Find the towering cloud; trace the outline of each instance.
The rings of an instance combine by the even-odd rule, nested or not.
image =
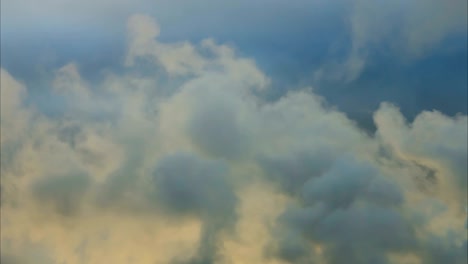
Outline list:
[[[160,42],[160,27],[150,16],[134,15],[128,21],[128,53],[119,70],[107,71],[99,81],[83,78],[78,64],[70,63],[55,71],[50,86],[66,107],[64,112],[52,115],[42,112],[27,95],[35,87],[27,87],[2,68],[1,143],[2,166],[1,171],[1,235],[2,263],[270,263],[466,263],[466,201],[467,115],[450,117],[435,111],[421,113],[411,122],[406,121],[396,106],[384,102],[374,114],[376,133],[367,134],[343,113],[331,107],[310,88],[297,89],[274,101],[264,100],[263,94],[269,87],[269,78],[258,68],[253,60],[239,56],[233,48],[208,39],[197,44]]]

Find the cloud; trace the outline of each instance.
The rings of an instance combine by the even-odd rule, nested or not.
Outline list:
[[[418,0],[389,2],[380,2],[364,0],[354,0],[352,4],[348,16],[350,45],[348,56],[341,62],[334,60],[324,67],[318,69],[315,73],[316,79],[341,79],[347,83],[357,79],[369,64],[375,63],[373,60],[376,54],[390,54],[402,61],[411,61],[423,57],[448,38],[465,33],[467,29],[467,17],[465,11],[468,7],[466,1],[452,1],[447,5],[437,1],[422,1]]]
[[[398,156],[402,156],[407,160],[411,160],[434,170],[436,179],[438,179],[439,191],[443,196],[447,195],[458,201],[463,201],[467,194],[467,186],[466,181],[467,169],[465,161],[467,157],[466,146],[468,143],[466,137],[466,128],[467,120],[466,116],[457,116],[453,119],[449,119],[437,111],[429,112],[424,112],[417,116],[410,127],[395,107],[387,104],[383,104],[379,112],[375,114],[375,122],[379,128],[378,133],[382,138],[383,142],[392,146],[393,150]],[[444,177],[444,175],[450,175],[450,177]],[[452,190],[447,193],[446,190]],[[463,206],[462,202],[459,206]]]
[[[63,176],[49,177],[42,181],[36,183],[33,187],[32,193],[36,199],[40,204],[45,205],[48,203],[52,203],[60,214],[67,215],[76,213],[77,208],[81,203],[80,199],[84,196],[89,185],[89,179],[87,175],[72,175],[68,176]]]
[[[208,51],[202,47],[190,45],[208,37],[235,47],[245,56],[254,58],[259,67],[271,77],[273,85],[268,94],[277,99],[296,87],[313,84],[317,92],[362,125],[373,131],[372,115],[381,101],[388,101],[400,106],[404,115],[411,118],[423,110],[437,109],[446,114],[466,113],[466,55],[466,1],[453,1],[449,4],[416,0],[391,2],[380,2],[359,0],[347,1],[255,1],[239,0],[234,3],[200,0],[195,3],[188,1],[145,0],[93,1],[45,0],[40,6],[29,0],[14,1],[4,0],[2,8],[2,67],[29,86],[39,86],[30,95],[44,111],[50,114],[62,113],[63,104],[49,103],[47,89],[52,71],[73,60],[80,65],[80,73],[88,82],[102,79],[105,71],[119,72],[122,60],[131,61],[126,50],[131,33],[125,31],[127,18],[134,13],[144,13],[157,18],[162,31],[157,31],[158,46],[159,60],[167,60],[166,68],[174,74],[188,73],[188,62],[199,68],[210,67],[211,63],[200,61],[199,54],[207,55]],[[164,45],[175,42],[179,45]],[[448,87],[441,91],[440,87]]]
[[[1,86],[4,87],[1,91],[1,107],[2,113],[1,117],[2,127],[2,135],[1,142],[13,141],[15,136],[20,136],[20,133],[25,130],[28,123],[29,116],[27,111],[24,108],[24,100],[27,95],[27,91],[24,85],[15,80],[8,72],[1,68]],[[11,121],[16,119],[16,122]]]
[[[401,191],[397,185],[384,177],[379,175],[377,171],[365,164],[361,164],[348,157],[342,157],[337,159],[334,165],[324,174],[319,177],[311,177],[301,188],[301,207],[288,210],[281,216],[280,221],[293,230],[288,232],[307,238],[302,242],[306,245],[308,240],[312,243],[328,245],[324,253],[327,263],[342,263],[347,260],[353,263],[387,263],[385,254],[394,251],[412,250],[414,242],[414,232],[411,226],[395,208],[399,207],[403,200]],[[279,246],[291,247],[287,243]]]
[[[212,263],[216,262],[217,249],[219,246],[219,241],[217,237],[220,230],[231,226],[235,222],[237,217],[235,211],[237,200],[236,196],[232,188],[227,181],[227,167],[222,163],[214,161],[205,161],[192,154],[179,153],[162,159],[159,163],[154,174],[155,187],[156,191],[156,202],[162,203],[165,208],[171,213],[178,215],[194,214],[204,219],[203,230],[200,240],[200,246],[195,260],[191,260],[190,263]]]
[[[367,134],[344,114],[331,107],[310,88],[300,88],[272,101],[263,99],[270,86],[270,78],[260,70],[254,60],[242,57],[231,47],[208,39],[196,44],[189,42],[164,42],[159,39],[160,27],[150,16],[134,15],[128,19],[128,52],[120,71],[108,71],[99,81],[83,78],[78,63],[70,63],[51,73],[54,77],[49,86],[65,102],[64,114],[53,116],[45,115],[28,96],[33,87],[25,86],[2,69],[1,142],[2,166],[2,230],[1,235],[2,259],[15,259],[22,251],[27,263],[40,251],[52,263],[342,263],[414,263],[435,261],[466,262],[466,256],[460,252],[466,242],[466,156],[467,116],[450,117],[435,111],[420,113],[411,123],[405,120],[398,108],[385,102],[374,114],[376,134]]]

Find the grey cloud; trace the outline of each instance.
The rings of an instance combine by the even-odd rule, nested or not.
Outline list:
[[[458,163],[464,156],[467,150],[456,143],[465,142],[457,133],[464,133],[465,127],[454,128],[459,123],[465,120],[455,119],[447,123],[446,118],[435,113],[418,116],[408,132],[402,127],[405,123],[400,113],[394,113],[384,119],[380,117],[375,120],[379,129],[395,129],[384,134],[384,141],[391,144],[383,147],[388,149],[382,157],[375,157],[382,160],[375,164],[360,160],[349,155],[332,156],[332,165],[324,168],[318,156],[314,157],[306,163],[317,169],[324,170],[320,173],[305,173],[289,192],[296,198],[297,204],[285,211],[278,219],[280,231],[276,233],[276,252],[267,252],[292,263],[299,259],[307,259],[312,262],[311,258],[303,248],[312,249],[315,242],[323,247],[326,263],[395,263],[388,255],[394,253],[398,254],[413,253],[429,263],[462,263],[466,258],[466,254],[461,254],[460,236],[454,235],[443,236],[434,234],[425,239],[415,235],[430,227],[430,222],[438,216],[447,213],[449,208],[438,200],[428,200],[428,205],[435,206],[437,211],[433,215],[423,214],[418,218],[414,218],[414,204],[409,209],[404,195],[420,195],[410,193],[397,181],[399,175],[382,174],[381,170],[386,167],[382,161],[389,159],[397,163],[399,168],[418,168],[416,176],[427,177],[427,169],[414,161],[422,162],[425,156],[451,169],[444,175],[439,175],[446,182],[459,179],[460,175],[466,177],[466,173]],[[284,181],[275,181],[288,187],[294,180],[293,168],[303,168],[297,163],[286,170],[274,167],[288,159],[283,158],[274,163],[261,163],[268,174],[275,174]],[[442,130],[451,135],[450,141],[434,140],[423,145],[419,142],[410,147],[415,142],[407,140],[417,134],[419,141],[427,132],[433,139],[441,136]],[[445,155],[440,154],[442,149],[448,150]],[[401,151],[408,152],[407,156],[401,156]],[[442,126],[453,128],[445,131]],[[422,131],[421,123],[426,125]],[[436,181],[434,185],[441,185]]]
[[[79,212],[82,200],[91,185],[91,180],[89,176],[85,174],[73,174],[69,175],[48,177],[37,181],[32,187],[32,191],[36,199],[40,202],[51,203],[59,213],[65,216],[72,216]]]
[[[82,135],[82,128],[77,124],[66,124],[62,127],[61,127],[59,132],[57,132],[58,139],[68,144],[74,149],[76,145]]]
[[[159,162],[154,174],[155,183],[158,189],[158,194],[164,203],[171,209],[178,213],[193,213],[192,210],[201,214],[207,214],[228,212],[232,212],[236,201],[235,197],[231,190],[227,181],[227,167],[221,162],[204,160],[192,154],[183,153],[179,153],[167,157]]]
[[[414,165],[420,168],[423,172],[423,174],[415,178],[415,180],[420,188],[420,190],[429,193],[433,193],[437,186],[438,180],[437,170],[431,168],[427,166],[419,164],[420,163],[415,162]]]
[[[398,211],[371,205],[361,208],[358,204],[348,209],[341,209],[334,211],[325,217],[318,227],[316,237],[322,241],[333,241],[338,244],[353,244],[364,251],[369,248],[392,250],[406,250],[410,249],[414,239],[412,229]]]
[[[364,192],[364,196],[371,201],[377,204],[385,206],[398,206],[404,202],[404,196],[397,183],[390,181],[383,177],[377,177],[372,180],[367,188]]]
[[[362,198],[362,199],[383,205],[399,205],[403,200],[401,192],[397,185],[384,178],[379,174],[378,170],[365,164],[361,165],[350,158],[346,158],[340,157],[334,164],[331,169],[320,177],[311,179],[303,185],[302,194],[303,200],[308,204],[312,204],[317,201],[322,201],[332,208],[346,208],[355,202],[355,199]]]
[[[280,223],[286,226],[286,230],[292,230],[299,237],[290,241],[296,241],[302,237],[308,240],[298,247],[303,247],[309,243],[321,243],[325,248],[325,255],[329,263],[378,263],[387,263],[386,253],[409,250],[415,246],[415,239],[412,227],[394,206],[399,206],[403,200],[401,190],[393,183],[379,175],[378,171],[371,166],[354,161],[352,158],[344,156],[339,158],[328,171],[320,176],[311,179],[302,186],[302,205],[286,211],[279,219]],[[291,244],[279,244],[279,253],[285,250],[290,251]]]
[[[216,252],[218,247],[217,238],[219,231],[231,227],[237,219],[236,210],[237,198],[227,178],[229,171],[225,164],[219,161],[211,161],[201,159],[195,155],[187,153],[177,153],[162,159],[158,164],[154,173],[155,190],[157,199],[170,213],[178,215],[192,214],[201,218],[203,222],[203,228],[198,255],[188,263],[214,263],[216,258]]]
[[[314,259],[314,255],[311,249],[311,244],[302,235],[295,233],[301,231],[293,230],[288,230],[288,232],[284,232],[278,235],[278,240],[268,246],[265,251],[265,255],[269,256],[271,258],[276,258],[293,263],[304,264],[311,263],[315,263]]]
[[[193,142],[201,147],[205,151],[212,156],[215,157],[238,158],[241,154],[246,152],[248,145],[246,141],[248,138],[238,125],[236,109],[223,103],[223,99],[219,97],[220,102],[213,104],[208,103],[195,110],[191,119],[188,129]]]
[[[138,138],[131,136],[124,141],[124,145],[126,150],[125,158],[116,170],[111,172],[102,184],[98,186],[99,193],[98,194],[95,201],[98,206],[102,209],[114,209],[119,208],[132,211],[151,208],[151,206],[144,201],[145,197],[141,193],[145,193],[144,185],[140,184],[145,177],[144,173],[148,173],[144,168],[147,146],[145,145],[144,138]],[[129,201],[128,197],[137,197],[135,201]]]
[[[362,206],[354,205],[348,208],[330,211],[326,209],[315,206],[311,208],[300,209],[287,212],[290,215],[283,215],[281,219],[292,229],[298,229],[297,234],[306,238],[311,244],[312,242],[319,243],[325,247],[325,256],[329,263],[387,263],[387,254],[391,252],[405,252],[415,248],[416,242],[412,228],[398,211],[373,205]]]
[[[330,171],[326,173],[321,177],[308,181],[303,187],[303,199],[308,203],[313,203],[316,201],[322,201],[332,208],[346,208],[353,204],[355,198],[363,192],[372,175],[373,171],[368,171],[367,168],[360,170],[356,170],[354,166],[345,165],[339,162],[333,166]]]
[[[323,174],[328,167],[331,166],[332,160],[328,151],[317,149],[314,150],[299,150],[288,155],[277,155],[261,156],[258,158],[259,164],[263,167],[268,178],[269,178],[278,184],[279,188],[291,194],[295,194],[310,178],[317,177]]]
[[[448,239],[446,239],[439,237],[431,237],[427,239],[425,243],[422,247],[423,251],[422,254],[424,263],[432,264],[441,263],[449,263],[460,264],[467,263],[468,259],[468,241],[466,240],[462,243],[457,244],[453,242],[453,239],[450,239],[450,234],[446,234]]]
[[[10,171],[14,171],[18,169],[14,166],[15,156],[21,148],[22,146],[21,142],[13,142],[9,141],[11,142],[6,142],[1,144],[0,151],[1,158],[0,161],[0,170],[3,172]],[[0,177],[5,177],[3,173]],[[7,133],[1,133],[4,135]]]

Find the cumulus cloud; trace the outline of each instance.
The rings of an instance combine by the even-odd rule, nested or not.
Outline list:
[[[128,19],[128,52],[121,72],[109,72],[98,82],[83,79],[78,65],[71,63],[57,70],[50,87],[65,100],[67,106],[63,115],[49,116],[26,100],[30,89],[2,69],[1,142],[2,166],[1,182],[2,260],[7,263],[37,263],[39,251],[45,263],[384,263],[466,263],[466,198],[467,116],[449,117],[435,111],[421,113],[409,124],[395,106],[385,103],[373,114],[377,130],[372,136],[363,131],[344,114],[329,106],[309,88],[292,91],[275,101],[264,100],[262,94],[269,86],[269,78],[258,68],[253,60],[239,56],[233,48],[208,39],[197,44],[161,42],[158,38],[160,29],[152,17],[136,15]]]
[[[204,219],[203,230],[200,240],[200,245],[198,254],[195,259],[190,261],[190,263],[212,263],[216,262],[216,250],[219,245],[217,237],[220,229],[231,226],[236,221],[236,213],[235,211],[237,199],[233,190],[229,185],[227,181],[227,167],[222,163],[214,161],[207,161],[201,160],[196,156],[184,153],[179,153],[162,159],[159,163],[154,174],[156,197],[156,201],[162,203],[165,208],[172,214],[179,215],[197,215]]]
[[[288,209],[280,219],[287,226],[293,229],[294,234],[304,236],[312,243],[328,245],[324,253],[327,263],[343,263],[348,261],[352,263],[387,263],[386,256],[389,252],[411,250],[414,243],[413,231],[410,225],[396,209],[403,201],[402,193],[398,186],[382,176],[373,168],[355,161],[351,158],[338,158],[328,172],[319,177],[309,179],[303,186],[300,200],[301,207]],[[290,247],[286,244],[281,246]]]

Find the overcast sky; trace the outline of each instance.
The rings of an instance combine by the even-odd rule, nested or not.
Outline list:
[[[468,72],[467,2],[463,0],[420,0],[398,1],[345,0],[239,1],[190,0],[96,0],[1,0],[1,261],[6,264],[105,263],[173,263],[208,264],[267,263],[372,264],[467,263],[467,88]]]

